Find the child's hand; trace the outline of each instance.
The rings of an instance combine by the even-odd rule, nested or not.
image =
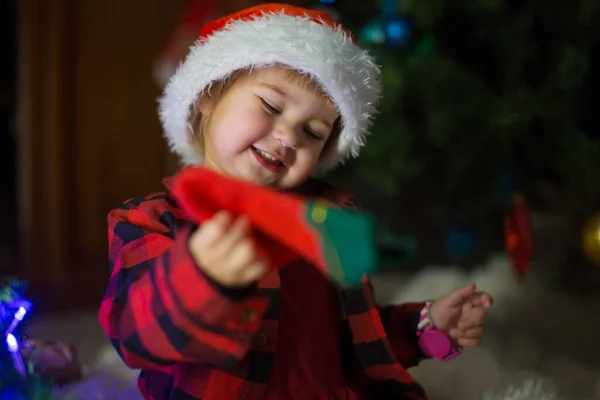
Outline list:
[[[455,290],[449,294],[438,299],[430,307],[430,315],[433,322],[436,327],[444,331],[461,347],[474,347],[480,344],[483,327],[487,314],[487,310],[492,307],[493,300],[490,294],[483,292],[475,292],[476,287],[474,283]]]
[[[191,235],[189,243],[191,253],[196,263],[211,279],[228,288],[243,288],[259,280],[268,271],[267,266],[263,259],[259,257],[248,234],[248,220],[244,217],[240,217],[233,222],[229,213],[223,211],[216,214],[209,220],[205,222]]]

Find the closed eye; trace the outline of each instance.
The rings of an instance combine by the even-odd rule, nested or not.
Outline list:
[[[280,110],[273,106],[263,98],[259,96],[260,102],[261,100],[262,105],[267,112],[272,115],[277,115],[282,114]],[[323,140],[323,136],[309,129],[305,128],[304,131],[310,140],[316,141],[320,141]]]
[[[304,130],[308,137],[312,140],[318,141],[323,140],[323,136],[310,130],[311,129],[304,129]]]
[[[263,98],[259,97],[260,100],[262,104],[266,111],[270,113],[270,114],[277,115],[281,113],[282,112],[270,104],[265,100]]]

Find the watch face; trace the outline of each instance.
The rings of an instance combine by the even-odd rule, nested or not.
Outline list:
[[[442,359],[448,355],[451,349],[451,343],[449,339],[442,331],[436,330],[430,330],[423,333],[419,339],[419,344],[424,353],[428,356],[434,358],[438,359]]]

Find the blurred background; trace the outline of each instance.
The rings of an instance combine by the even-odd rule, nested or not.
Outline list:
[[[600,7],[594,0],[576,0],[560,7],[536,1],[473,0],[468,3],[450,0],[346,0],[294,1],[297,5],[325,8],[354,31],[356,38],[376,56],[383,69],[384,96],[370,142],[359,159],[327,178],[359,195],[366,208],[376,213],[393,231],[414,237],[418,247],[402,269],[410,272],[427,263],[456,264],[472,269],[493,254],[506,251],[505,225],[514,208],[515,193],[524,196],[535,257],[543,262],[532,271],[564,289],[591,290],[598,287],[600,272],[594,217],[600,210],[600,140],[597,101],[600,29],[595,23]],[[97,305],[107,278],[105,217],[108,211],[127,198],[162,190],[161,179],[177,170],[177,160],[168,154],[156,113],[156,98],[206,21],[262,1],[160,0],[117,2],[56,0],[51,2],[4,0],[0,2],[0,131],[2,159],[0,214],[4,225],[0,233],[0,268],[29,281],[31,293],[45,310]],[[592,238],[587,248],[582,241],[586,228]]]
[[[600,1],[576,0],[560,3],[529,0],[346,0],[296,1],[288,3],[327,9],[354,32],[357,40],[376,56],[383,69],[384,95],[380,112],[362,157],[326,178],[358,194],[367,209],[376,214],[394,232],[409,235],[418,244],[406,263],[377,277],[387,300],[401,284],[389,276],[413,277],[429,264],[473,274],[497,254],[509,256],[506,268],[530,267],[529,277],[566,296],[595,296],[600,287],[600,114],[595,110],[600,82]],[[168,154],[157,116],[156,98],[206,21],[261,2],[253,0],[129,0],[125,2],[90,0],[0,0],[0,193],[0,277],[13,274],[29,283],[29,296],[35,301],[36,312],[96,309],[108,279],[106,214],[127,198],[162,190],[161,179],[177,171],[177,160]],[[74,329],[68,320],[54,336]],[[88,323],[95,324],[94,315],[87,312]]]

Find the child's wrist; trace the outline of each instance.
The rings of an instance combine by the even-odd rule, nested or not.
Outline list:
[[[462,353],[462,349],[454,345],[448,335],[443,331],[436,327],[433,319],[430,314],[431,306],[434,302],[432,301],[426,301],[420,313],[417,328],[417,334],[420,350],[428,357],[448,361],[458,356]]]

